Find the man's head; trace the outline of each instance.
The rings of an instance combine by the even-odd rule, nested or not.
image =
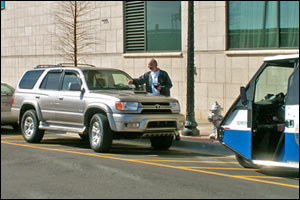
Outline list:
[[[148,68],[152,71],[156,72],[158,69],[157,65],[157,61],[155,59],[151,59],[148,64]]]

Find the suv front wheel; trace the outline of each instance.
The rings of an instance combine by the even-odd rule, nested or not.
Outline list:
[[[39,122],[36,115],[36,111],[34,110],[27,110],[22,117],[21,124],[21,130],[24,140],[30,143],[37,143],[41,141],[44,135],[44,130],[41,130],[37,127],[39,126]]]
[[[93,116],[90,123],[89,132],[90,147],[96,152],[108,152],[112,144],[113,139],[113,135],[111,130],[109,126],[108,120],[106,116],[102,114],[98,113]]]

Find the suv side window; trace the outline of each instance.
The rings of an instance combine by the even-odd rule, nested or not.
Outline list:
[[[58,90],[58,88],[59,86],[62,73],[61,71],[50,71],[46,76],[42,82],[41,86],[40,87],[41,89],[52,90]]]
[[[44,71],[45,70],[35,70],[33,71],[27,71],[24,75],[22,79],[19,84],[19,88],[24,89],[32,89],[41,75]]]
[[[63,80],[62,90],[69,90],[70,83],[79,83],[77,84],[81,85],[81,80],[77,75],[76,73],[70,72],[66,72]]]

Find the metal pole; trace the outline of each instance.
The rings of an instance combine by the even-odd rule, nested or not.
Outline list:
[[[196,136],[200,135],[200,132],[197,128],[197,123],[194,116],[195,115],[194,110],[194,77],[195,73],[194,58],[194,2],[192,1],[188,1],[188,40],[187,71],[187,103],[186,116],[185,127],[182,131],[182,135],[187,136]]]

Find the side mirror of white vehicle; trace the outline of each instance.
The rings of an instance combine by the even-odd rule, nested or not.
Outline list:
[[[241,101],[244,106],[247,106],[248,101],[247,98],[246,91],[245,87],[241,87],[240,90]]]

